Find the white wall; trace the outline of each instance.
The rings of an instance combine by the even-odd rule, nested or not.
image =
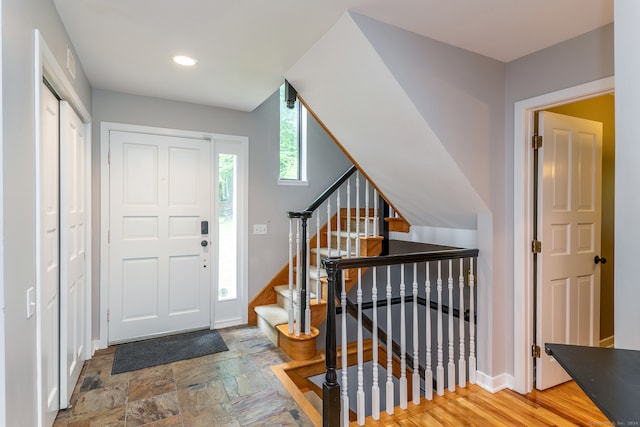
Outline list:
[[[3,134],[3,199],[4,266],[3,270],[5,315],[5,352],[7,393],[6,398],[6,425],[11,426],[36,426],[36,317],[26,319],[26,290],[35,285],[35,161],[34,143],[35,139],[34,70],[34,30],[38,28],[59,64],[66,64],[66,47],[71,44],[51,0],[2,0],[2,94],[4,108],[2,112]],[[90,86],[79,63],[75,80],[71,79],[75,90],[85,105],[91,105]]]
[[[288,186],[278,185],[279,165],[279,88],[274,88],[275,93],[251,113],[99,90],[93,91],[93,170],[100,170],[100,125],[102,121],[244,136],[249,138],[249,301],[287,263],[288,227],[287,211],[304,209],[350,165],[348,160],[310,115],[308,122],[308,186]],[[93,279],[93,336],[97,339],[99,330],[99,249],[100,177],[94,174],[93,185],[94,240]],[[268,224],[268,235],[252,235],[252,224]]]
[[[2,73],[2,0],[0,0],[0,272],[5,272],[4,271],[4,225],[3,214],[4,210],[3,187],[3,116]],[[6,392],[5,369],[5,325],[4,284],[4,274],[0,273],[0,423],[0,427],[6,427]]]
[[[615,32],[615,41],[616,97],[615,101],[616,117],[616,138],[615,205],[615,251],[616,257],[615,270],[614,321],[615,347],[640,350],[640,334],[637,329],[640,324],[640,311],[637,306],[640,299],[640,287],[638,283],[637,255],[640,236],[640,227],[638,223],[638,212],[640,212],[640,200],[638,186],[640,179],[640,170],[638,163],[640,152],[636,128],[638,121],[638,99],[640,99],[640,84],[638,78],[640,74],[640,58],[637,53],[637,44],[640,39],[640,28],[637,23],[640,16],[640,2],[632,0],[616,0],[614,4]]]

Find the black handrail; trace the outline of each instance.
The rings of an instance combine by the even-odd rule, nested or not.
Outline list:
[[[452,250],[446,250],[423,252],[404,254],[397,254],[374,257],[367,257],[351,258],[347,259],[338,257],[334,257],[323,259],[323,263],[325,268],[329,265],[334,265],[336,269],[341,270],[357,268],[363,268],[402,264],[407,264],[419,262],[467,258],[477,258],[479,251],[478,249],[454,249]]]
[[[328,188],[313,202],[304,210],[308,211],[313,212],[323,203],[348,179],[357,171],[357,166],[353,165],[348,169]]]

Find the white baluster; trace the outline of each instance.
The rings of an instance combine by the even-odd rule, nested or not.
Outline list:
[[[289,288],[288,311],[288,333],[293,335],[294,329],[294,307],[293,300],[294,302],[293,273],[294,270],[293,265],[293,223],[294,219],[290,218],[289,223],[289,261],[288,282]]]
[[[386,411],[389,415],[394,413],[394,395],[393,372],[393,356],[392,325],[392,319],[391,304],[392,298],[391,275],[391,267],[387,265],[387,281],[386,292],[387,306],[386,310],[387,314],[387,341],[386,345],[387,359],[387,369],[386,392]]]
[[[342,324],[341,328],[342,334],[341,344],[342,364],[341,363],[342,377],[341,391],[342,401],[341,407],[342,415],[342,426],[349,426],[349,408],[348,385],[348,379],[347,372],[348,368],[347,347],[348,343],[347,336],[347,305],[346,301],[347,297],[345,279],[343,274],[342,279],[341,304],[342,312]]]
[[[469,358],[469,381],[472,385],[476,383],[476,367],[475,344],[475,327],[474,296],[475,295],[474,290],[475,281],[474,274],[474,259],[470,257],[470,268],[469,277],[470,295],[469,308],[470,312],[469,316],[470,318],[469,322],[470,326],[470,342],[469,349],[470,353]]]
[[[318,210],[316,220],[316,274],[316,300],[318,304],[322,298],[322,290],[320,278],[321,272],[321,257],[320,252],[321,244],[321,229],[320,214],[320,210]]]
[[[438,261],[438,267],[437,290],[438,297],[437,328],[437,353],[436,386],[438,395],[444,395],[444,378],[443,355],[443,336],[442,313],[442,288],[441,261]]]
[[[459,338],[460,342],[458,367],[459,387],[466,387],[466,371],[465,354],[464,311],[464,278],[463,259],[460,259],[459,264],[459,290],[460,294],[459,299]]]
[[[347,239],[346,243],[347,259],[351,258],[351,181],[350,178],[347,182],[347,204],[346,223]]]
[[[356,224],[356,233],[355,231],[356,239],[356,257],[360,257],[361,253],[361,249],[360,242],[361,244],[360,233],[360,220],[361,216],[360,203],[360,177],[359,173],[356,173],[356,220],[355,218]]]
[[[417,405],[420,403],[420,384],[419,361],[419,352],[418,329],[418,293],[417,270],[417,263],[413,263],[413,281],[412,286],[413,304],[413,363],[412,386],[412,402]]]
[[[448,291],[448,302],[449,306],[448,319],[448,387],[449,391],[455,391],[455,373],[454,350],[454,340],[453,303],[454,303],[453,296],[453,282],[454,284],[452,266],[452,259],[449,260]]]
[[[431,315],[430,294],[431,290],[430,273],[430,263],[426,261],[426,279],[425,284],[426,306],[426,355],[425,378],[425,398],[428,400],[432,400],[433,396],[433,385],[432,360],[431,329]]]
[[[369,209],[369,181],[365,179],[365,229],[364,233],[365,237],[369,238],[369,224],[370,220]]]
[[[296,299],[298,306],[297,310],[300,310],[301,298],[301,284],[302,280],[301,275],[301,255],[300,242],[301,238],[300,233],[300,220],[298,219],[296,223],[296,230],[297,228],[296,237]],[[294,312],[294,315],[296,319],[295,328],[295,334],[299,337],[301,333],[300,316]]]
[[[378,237],[379,233],[379,217],[378,219],[379,213],[379,199],[378,194],[376,189],[374,188],[373,194],[374,200],[374,220],[376,221],[374,225],[373,226],[373,235],[374,237]]]
[[[310,334],[310,320],[311,316],[310,305],[310,294],[311,296],[310,282],[310,232],[307,232],[306,239],[306,266],[305,266],[306,276],[304,279],[306,284],[305,288],[306,290],[306,297],[304,302],[305,306],[305,334],[308,335]]]
[[[401,264],[400,296],[401,300],[400,309],[401,307],[400,322],[401,329],[400,331],[401,349],[400,360],[401,364],[400,371],[399,387],[400,393],[400,407],[403,409],[407,409],[407,388],[406,365],[406,330],[405,283],[404,264]]]
[[[331,201],[330,197],[327,201],[327,239],[326,237],[328,252],[328,257],[332,257],[332,230],[331,217],[332,219],[331,212]]]
[[[339,189],[337,190],[336,207],[336,213],[337,221],[336,225],[337,233],[337,256],[341,256],[341,200],[341,190]]]
[[[365,415],[364,371],[363,348],[362,315],[362,268],[358,268],[357,304],[357,359],[358,363],[357,372],[357,379],[358,383],[357,394],[357,420],[359,425],[364,425]]]
[[[378,330],[377,301],[378,297],[377,292],[377,267],[373,267],[372,276],[373,281],[372,286],[372,296],[373,310],[372,314],[373,326],[373,348],[372,371],[372,377],[373,381],[372,390],[372,413],[371,415],[374,420],[379,420],[380,416],[380,394],[378,372]]]

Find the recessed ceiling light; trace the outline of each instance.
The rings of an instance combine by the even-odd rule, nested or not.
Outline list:
[[[194,66],[197,62],[197,60],[191,57],[178,55],[173,57],[173,61],[178,64],[184,66]]]

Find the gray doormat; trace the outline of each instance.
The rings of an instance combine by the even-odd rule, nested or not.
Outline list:
[[[193,358],[224,351],[228,351],[228,348],[217,330],[205,330],[123,344],[117,346],[112,367],[112,375]]]

